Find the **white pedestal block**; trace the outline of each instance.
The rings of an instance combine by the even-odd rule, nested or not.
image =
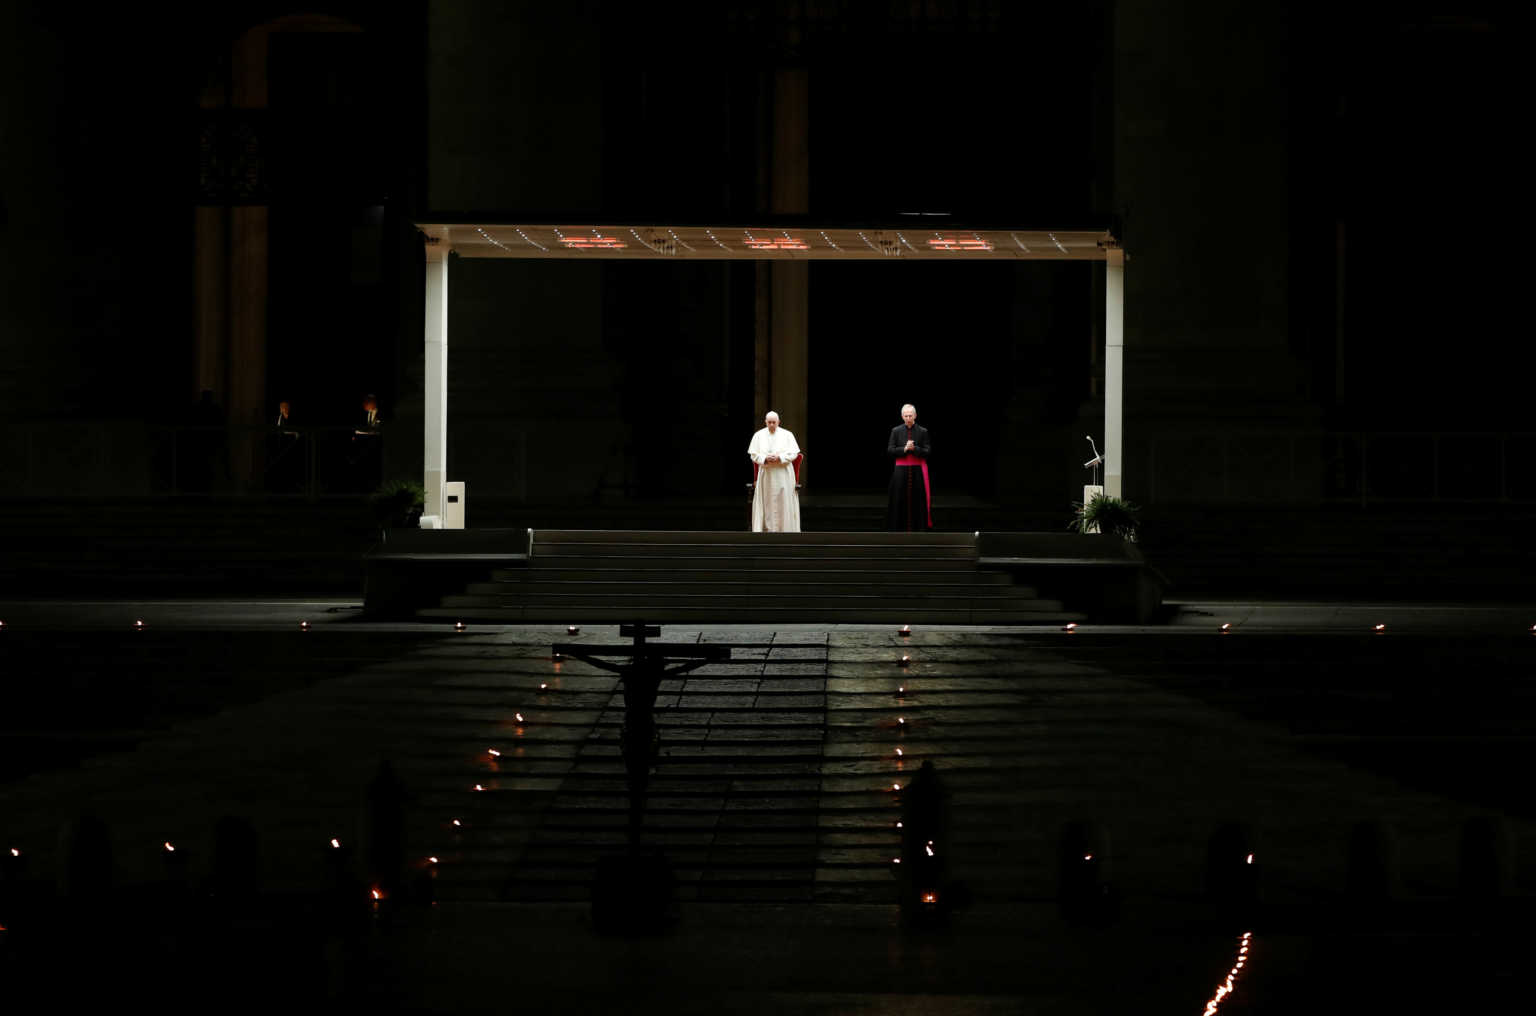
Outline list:
[[[450,481],[443,484],[443,502],[442,529],[464,529],[466,513],[464,481]]]

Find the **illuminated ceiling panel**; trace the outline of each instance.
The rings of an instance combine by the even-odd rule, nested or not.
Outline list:
[[[999,260],[1103,261],[1120,245],[1109,230],[1059,230],[901,226],[867,227],[676,225],[619,225],[596,223],[514,223],[483,221],[418,224],[431,243],[443,244],[461,257],[526,259],[675,260],[885,260],[930,261]]]

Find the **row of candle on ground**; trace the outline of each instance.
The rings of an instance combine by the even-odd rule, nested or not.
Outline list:
[[[1109,834],[1101,825],[1081,821],[1064,824],[1058,837],[1058,894],[1063,907],[1099,907],[1115,897]],[[1208,839],[1202,878],[1209,898],[1230,903],[1255,903],[1260,896],[1261,868],[1252,833],[1244,826],[1229,823],[1216,829]],[[1500,819],[1479,816],[1463,823],[1458,853],[1459,893],[1463,898],[1492,900],[1504,896],[1510,886],[1508,835]],[[1365,902],[1383,901],[1399,897],[1392,831],[1384,822],[1360,822],[1351,830],[1346,855],[1345,897]],[[59,838],[64,865],[57,880],[64,896],[103,891],[111,884],[112,853],[105,823],[82,819]],[[224,819],[216,829],[210,881],[238,894],[255,891],[258,867],[255,830],[239,820]],[[369,897],[383,901],[405,884],[404,869],[413,868],[430,880],[441,861],[437,854],[423,855],[415,860],[380,858],[378,844],[399,842],[392,829],[376,830],[369,851]],[[948,860],[951,848],[947,821],[906,808],[897,828],[910,824],[923,827],[916,833],[903,829],[903,838],[921,847],[919,861]],[[27,854],[20,846],[10,846],[0,858],[0,901],[25,878]],[[169,880],[184,882],[189,864],[186,852],[168,839],[153,847],[163,855]],[[335,836],[326,842],[327,867],[336,879],[351,868],[352,848]],[[457,834],[468,824],[459,816],[445,823]],[[937,903],[938,885],[925,888],[934,894]]]
[[[1086,630],[1076,622],[1071,622],[1062,626],[1060,630],[1067,633],[1075,633]],[[1365,629],[1375,634],[1385,634],[1388,629],[1386,623],[1377,623]],[[136,631],[146,631],[149,625],[142,619],[136,619],[130,627]],[[1216,629],[1217,633],[1228,634],[1235,630],[1231,622],[1220,624]],[[455,632],[464,633],[470,629],[464,621],[457,621],[454,625]],[[305,619],[298,622],[298,630],[306,632],[311,630],[311,622]],[[576,625],[569,625],[566,632],[570,635],[580,634],[580,627]],[[905,638],[911,635],[910,626],[903,626],[897,633]],[[1531,634],[1536,635],[1536,623],[1525,629]],[[0,631],[7,630],[7,623],[0,619]],[[900,660],[904,663],[909,659],[903,655]]]
[[[1457,894],[1466,899],[1498,899],[1512,890],[1513,867],[1508,830],[1501,819],[1479,815],[1461,823],[1456,856]],[[1344,842],[1343,860],[1345,897],[1364,902],[1403,898],[1395,835],[1390,825],[1373,819],[1353,824]],[[1245,826],[1228,822],[1215,829],[1208,838],[1202,872],[1202,882],[1209,898],[1231,902],[1256,901],[1260,896],[1263,872],[1256,836]],[[1096,823],[1077,821],[1063,824],[1057,838],[1058,887],[1062,900],[1096,900],[1109,894],[1113,883],[1112,849],[1108,832]],[[932,838],[925,833],[916,837],[925,858],[935,857],[941,849],[954,853],[946,827]],[[892,865],[902,865],[903,857],[891,858]],[[900,831],[909,818],[894,823]]]
[[[148,624],[142,619],[135,619],[131,625],[131,629],[137,631],[148,631]],[[297,622],[299,630],[306,632],[311,630],[311,622],[306,619],[302,619]],[[468,626],[462,621],[457,621],[454,626],[457,632],[467,632]],[[581,631],[578,625],[569,625],[566,632],[570,635],[577,635]],[[7,624],[4,620],[0,620],[0,631],[7,630]]]

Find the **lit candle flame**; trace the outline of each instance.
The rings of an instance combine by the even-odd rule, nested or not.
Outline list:
[[[568,625],[567,630],[569,635],[574,635],[578,634],[580,630],[579,626],[572,624],[574,625]]]
[[[145,622],[141,619],[134,621],[134,628],[141,630],[145,627]]]
[[[1227,632],[1231,630],[1231,623],[1223,623],[1220,627],[1220,631]]]
[[[462,823],[460,819],[456,818],[451,820],[453,826],[458,827],[462,827]]]
[[[898,694],[904,694],[905,690],[904,686],[898,686]]]
[[[911,634],[911,630],[910,625],[903,625],[903,627],[899,630],[899,634],[903,636],[908,636]]]
[[[898,791],[902,788],[899,783],[893,783],[892,785],[893,791]]]
[[[1062,630],[1068,632],[1074,632],[1078,626],[1076,622],[1066,624]]]
[[[895,828],[903,828],[903,822],[898,820],[895,824]]]
[[[501,753],[500,751],[494,748],[488,749],[488,754],[493,757],[500,757]]]
[[[893,864],[898,864],[902,863],[900,857],[895,857],[891,859]]]
[[[542,691],[547,690],[548,686],[547,682],[541,682],[538,688]]]
[[[905,721],[904,717],[898,717],[898,724],[904,725]]]
[[[1386,628],[1386,624],[1378,624],[1374,626],[1373,630],[1377,632],[1384,632]]]
[[[1091,861],[1093,856],[1091,853],[1089,854],[1085,854],[1083,860],[1086,861]]]
[[[165,841],[163,845],[166,852],[175,852],[175,848],[173,844],[169,841]]]
[[[903,749],[898,746],[895,750],[896,756],[903,756],[904,754]]]
[[[1214,1016],[1221,1002],[1235,990],[1235,980],[1245,964],[1245,956],[1252,933],[1244,932],[1240,939],[1239,955],[1235,963],[1206,1005],[1204,1016]]]
[[[382,894],[379,889],[375,888],[371,890],[371,895],[374,900],[378,900],[382,899]]]
[[[331,847],[334,849],[340,848],[341,844],[338,838],[331,838],[330,843]]]
[[[460,621],[455,622],[455,631],[462,632],[466,630],[466,626],[464,622]]]
[[[310,625],[307,620],[304,620],[299,623],[300,630],[305,631],[309,630]]]
[[[21,855],[21,851],[17,848],[12,847],[10,851],[13,857],[18,857]]]
[[[515,714],[515,718],[518,723],[524,722],[524,716],[519,712]]]
[[[428,856],[427,861],[431,864],[435,864],[439,863],[437,856]]]
[[[483,791],[484,789],[483,785],[476,783],[473,788],[476,791]]]
[[[927,855],[931,857],[936,855],[935,853],[932,842],[931,840],[925,847]]]
[[[1254,859],[1254,855],[1251,853],[1249,853],[1246,858],[1246,863],[1251,865]]]
[[[932,904],[937,902],[937,893],[930,891],[922,893],[921,899],[923,903]]]

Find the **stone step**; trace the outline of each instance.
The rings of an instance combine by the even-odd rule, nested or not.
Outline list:
[[[741,544],[820,547],[841,545],[925,548],[975,548],[975,534],[954,532],[932,533],[850,532],[757,533],[737,531],[567,530],[533,529],[535,546],[578,546],[586,544],[631,545],[643,548],[665,546],[736,546]]]
[[[626,566],[590,567],[558,567],[547,561],[535,566],[522,565],[495,569],[491,574],[491,581],[518,582],[597,582],[621,580],[631,574],[644,581],[653,580],[653,573],[662,572],[679,581],[744,581],[743,572],[750,572],[750,581],[780,583],[803,581],[856,582],[871,581],[919,583],[970,581],[1006,585],[1012,580],[1005,571],[974,571],[961,567],[871,567],[866,563],[850,563],[846,566],[808,568],[800,562],[784,568],[760,565],[745,570],[734,561],[716,561],[704,566],[677,567],[666,569],[638,569]]]
[[[961,595],[1005,595],[1029,598],[1037,595],[1035,588],[1010,584],[1006,575],[966,577],[958,581],[936,582],[930,576],[893,578],[880,574],[851,578],[799,573],[770,579],[759,576],[734,576],[705,579],[689,576],[615,576],[602,579],[547,578],[542,575],[473,583],[465,591],[470,595],[539,597],[560,593],[595,595],[653,592],[663,593],[679,589],[723,595],[761,594],[770,590],[775,597],[861,595],[877,590],[886,595],[908,595],[914,593]]]
[[[1084,615],[1068,611],[1054,601],[1030,600],[1007,606],[944,607],[877,604],[839,607],[763,601],[760,597],[752,606],[727,606],[715,603],[705,606],[672,606],[650,603],[637,607],[617,607],[601,604],[544,605],[453,607],[428,608],[417,612],[421,620],[450,622],[459,621],[493,624],[549,623],[628,623],[640,615],[670,624],[860,624],[864,623],[986,625],[1038,625],[1085,621]]]
[[[688,569],[705,569],[726,567],[733,570],[754,570],[813,565],[818,569],[844,569],[892,571],[971,571],[977,566],[975,557],[956,557],[921,559],[884,553],[865,555],[840,555],[805,553],[767,555],[755,553],[692,555],[615,555],[609,554],[573,555],[545,555],[536,551],[526,564],[528,569],[565,569],[569,568],[678,571]]]
[[[972,562],[977,558],[973,547],[900,547],[874,544],[776,545],[751,543],[671,544],[648,546],[636,544],[574,544],[547,546],[535,541],[533,560],[682,560],[754,559],[759,560],[895,560],[916,562],[947,561]]]
[[[644,615],[674,622],[748,623],[828,620],[840,623],[897,620],[901,623],[1008,624],[1048,623],[1076,617],[1055,600],[1039,600],[1034,586],[1015,584],[1009,573],[978,570],[976,534],[680,532],[540,530],[509,532],[487,535],[497,545],[521,541],[531,552],[524,565],[497,568],[491,581],[475,581],[440,599],[438,608],[417,613],[424,620],[459,620],[498,623],[626,620]]]
[[[794,604],[801,609],[841,609],[888,604],[906,605],[914,609],[929,607],[999,609],[1016,604],[1025,608],[1046,603],[1025,590],[1018,591],[1005,587],[983,587],[983,591],[962,590],[943,594],[926,590],[902,590],[899,596],[892,593],[866,590],[856,593],[817,593],[759,589],[729,593],[694,587],[665,587],[660,589],[611,592],[560,591],[522,597],[514,593],[464,593],[443,597],[442,607],[453,608],[516,606],[519,602],[553,607],[582,606],[622,607],[633,613],[634,609],[719,606],[723,609],[764,609],[765,605]]]

